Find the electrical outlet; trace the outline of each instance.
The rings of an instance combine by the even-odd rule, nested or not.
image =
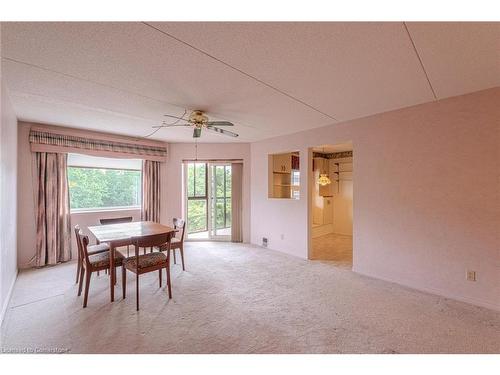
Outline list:
[[[476,281],[476,271],[467,270],[466,275],[466,280],[471,281]]]
[[[268,245],[268,239],[265,237],[263,237],[262,240],[262,245],[263,247],[267,247]]]

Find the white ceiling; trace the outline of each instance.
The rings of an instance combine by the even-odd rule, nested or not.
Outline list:
[[[240,136],[236,139],[206,132],[201,136],[203,142],[249,142],[303,130],[500,85],[499,45],[500,23],[408,23],[401,23],[165,23],[2,23],[2,78],[6,81],[16,113],[20,119],[139,136],[147,134],[164,119],[163,114],[181,115],[185,108],[206,110],[212,120],[231,120]],[[161,129],[152,138],[175,142],[191,142],[192,132],[189,128]]]

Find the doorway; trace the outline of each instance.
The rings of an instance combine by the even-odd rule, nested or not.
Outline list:
[[[311,151],[312,161],[312,166],[309,172],[311,177],[310,184],[310,240],[309,259],[316,260],[329,261],[340,267],[352,269],[353,257],[353,149],[351,141],[343,144],[314,146]]]
[[[187,240],[210,241],[229,241],[231,238],[231,225],[232,221],[231,208],[231,164],[224,162],[184,162],[185,190],[185,216],[187,219],[187,229],[186,236]]]

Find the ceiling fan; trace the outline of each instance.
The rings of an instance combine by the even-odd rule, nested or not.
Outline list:
[[[193,110],[187,119],[183,117],[186,115],[186,111],[182,117],[179,117],[165,114],[164,116],[176,119],[178,120],[173,123],[169,124],[164,121],[162,125],[154,126],[152,127],[157,129],[162,128],[179,127],[193,127],[193,138],[199,138],[201,135],[202,129],[208,130],[225,135],[233,137],[238,137],[239,135],[233,132],[224,129],[218,128],[221,126],[234,126],[234,124],[230,122],[226,121],[209,121],[208,116],[204,114],[202,110]],[[178,123],[181,121],[186,121],[186,123]]]

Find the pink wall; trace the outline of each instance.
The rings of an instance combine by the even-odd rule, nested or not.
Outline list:
[[[8,92],[2,81],[1,88],[0,123],[0,234],[0,323],[1,325],[8,303],[13,285],[17,275],[16,249],[17,245],[16,237],[17,235],[17,189],[18,185],[17,180],[17,120],[8,96]]]
[[[32,161],[29,143],[29,134],[30,124],[19,122],[18,126],[18,223],[19,227],[24,229],[17,232],[18,249],[17,254],[17,262],[19,268],[27,268],[32,266],[31,260],[35,253],[36,237],[35,214],[34,196],[32,174]]]
[[[243,241],[248,243],[250,239],[250,144],[242,143],[231,143],[211,144],[208,143],[204,144],[198,144],[198,159],[243,159],[243,207],[242,211]],[[182,200],[183,192],[182,169],[182,161],[185,159],[194,159],[195,155],[195,144],[177,143],[169,145],[169,154],[166,169],[167,182],[162,186],[166,186],[164,198],[164,202],[166,202],[166,220],[171,221],[173,217],[183,217],[183,204]]]
[[[251,243],[260,244],[263,236],[270,238],[268,247],[307,259],[309,238],[307,163],[308,147],[352,141],[354,149],[354,226],[353,231],[354,253],[354,271],[445,296],[500,310],[500,247],[498,235],[500,227],[499,196],[499,165],[500,89],[496,88],[471,94],[385,113],[330,126],[258,142],[251,144],[251,211],[267,213],[251,217]],[[267,154],[300,149],[301,163],[301,200],[275,200],[267,198]],[[466,269],[476,270],[477,282],[465,281]]]

